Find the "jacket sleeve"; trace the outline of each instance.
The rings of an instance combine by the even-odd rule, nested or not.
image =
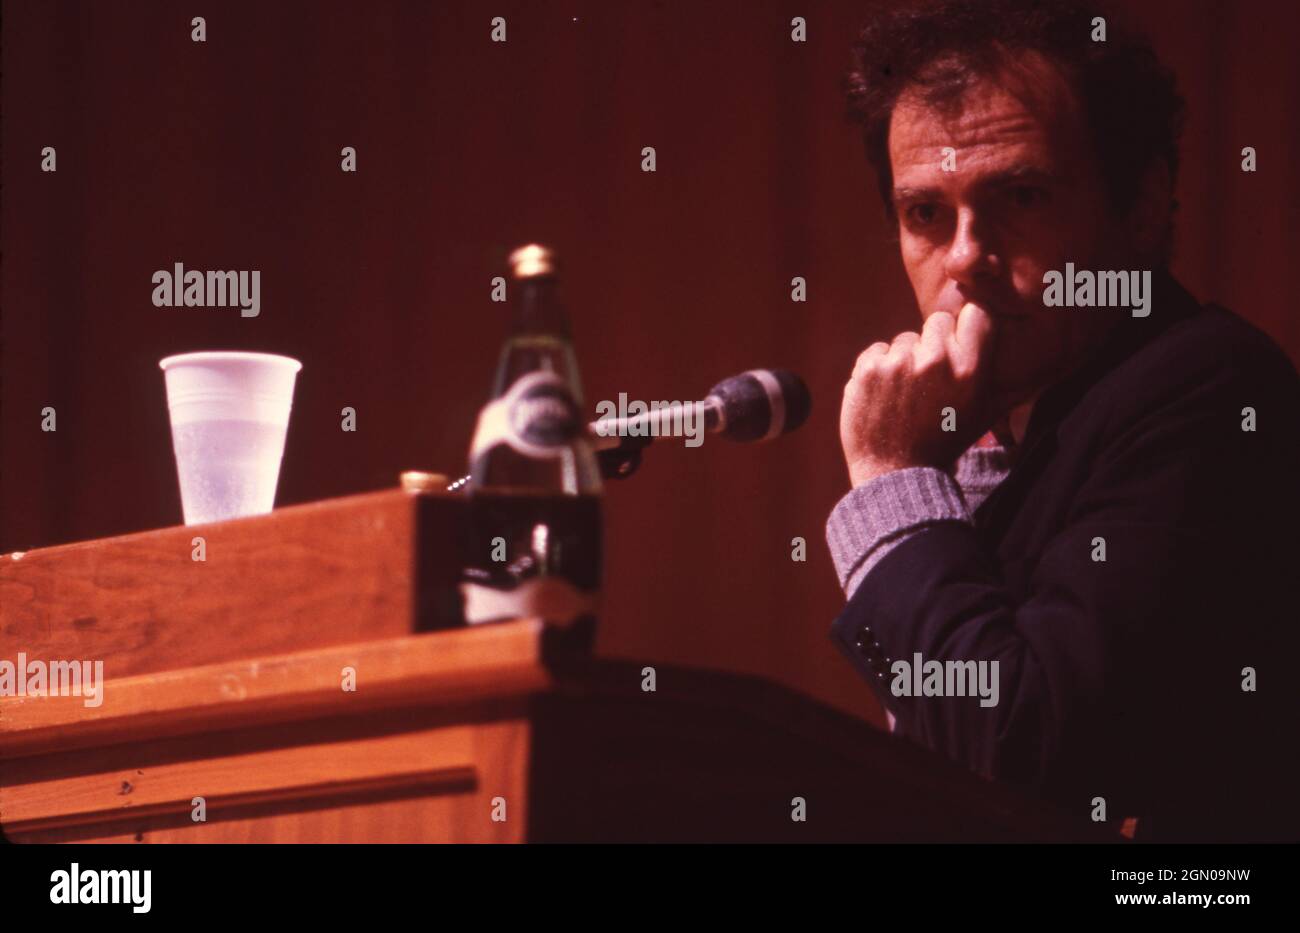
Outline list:
[[[1157,394],[1118,405],[1101,437],[1073,448],[1095,451],[1084,466],[1064,525],[1040,553],[1027,556],[1029,587],[1017,602],[1005,584],[999,559],[969,522],[945,521],[917,530],[882,557],[861,579],[831,635],[899,721],[900,731],[989,777],[1024,785],[1075,788],[1079,793],[1105,791],[1112,770],[1124,768],[1123,744],[1176,731],[1197,703],[1229,703],[1243,662],[1238,653],[1215,653],[1212,642],[1232,618],[1235,646],[1263,645],[1253,635],[1276,611],[1278,554],[1295,556],[1297,445],[1294,381],[1243,379],[1221,370],[1182,380]],[[900,660],[912,665],[918,653],[923,661],[997,662],[997,703],[987,707],[976,697],[903,696]],[[1242,431],[1240,410],[1253,401],[1274,424],[1267,435]]]

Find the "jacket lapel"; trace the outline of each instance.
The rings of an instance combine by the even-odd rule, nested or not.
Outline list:
[[[1061,442],[1060,432],[1067,415],[1074,410],[1090,389],[1110,371],[1173,323],[1199,310],[1199,305],[1191,295],[1166,273],[1156,275],[1149,318],[1122,319],[1094,355],[1070,376],[1043,392],[1034,407],[1022,446],[1006,478],[985,500],[974,513],[975,526],[988,541],[997,542],[1006,534],[1028,490],[1045,469]]]

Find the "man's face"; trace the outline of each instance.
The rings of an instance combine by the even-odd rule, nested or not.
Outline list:
[[[902,257],[923,318],[941,310],[956,314],[968,300],[981,305],[992,316],[995,331],[991,381],[997,395],[1014,404],[1051,382],[1093,345],[1113,316],[1099,309],[1044,307],[1044,272],[1064,269],[1066,261],[1087,270],[1129,268],[1115,263],[1124,252],[1124,232],[1113,218],[1074,93],[1057,70],[1037,56],[1024,55],[995,80],[981,79],[968,86],[953,114],[930,108],[912,88],[901,95],[890,122],[889,144]]]

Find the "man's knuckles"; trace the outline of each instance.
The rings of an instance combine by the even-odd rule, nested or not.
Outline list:
[[[895,337],[890,347],[889,354],[898,354],[910,352],[917,344],[920,340],[920,335],[914,332],[903,332]]]
[[[918,375],[930,376],[947,373],[951,374],[951,362],[944,347],[923,343],[916,348],[914,355],[914,366]]]
[[[878,341],[872,344],[858,356],[858,362],[870,361],[876,357],[887,354],[891,346],[888,342]]]
[[[956,327],[956,319],[950,312],[940,311],[932,314],[925,319],[922,330],[923,335],[941,338],[946,338],[954,332]]]
[[[873,366],[876,360],[883,357],[888,353],[890,345],[883,342],[876,342],[860,353],[855,361],[852,379],[858,379]]]
[[[895,381],[901,378],[945,378],[959,383],[968,381],[976,374],[975,360],[955,345],[955,319],[951,313],[937,312],[926,319],[922,333],[906,332],[897,335],[891,343],[877,341],[860,353],[856,360],[850,384],[859,386],[885,380]]]

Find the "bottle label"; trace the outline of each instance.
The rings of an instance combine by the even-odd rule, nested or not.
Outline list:
[[[471,582],[463,582],[458,585],[464,602],[464,617],[467,624],[472,625],[488,622],[527,618],[538,618],[560,628],[567,628],[575,621],[585,615],[597,615],[600,603],[599,593],[582,591],[567,580],[557,577],[539,577],[524,582],[510,591]]]
[[[567,386],[559,376],[550,372],[538,371],[523,375],[513,383],[504,395],[485,406],[480,414],[470,452],[471,461],[498,443],[505,443],[523,455],[534,458],[552,458],[560,456],[580,433],[580,413]]]

